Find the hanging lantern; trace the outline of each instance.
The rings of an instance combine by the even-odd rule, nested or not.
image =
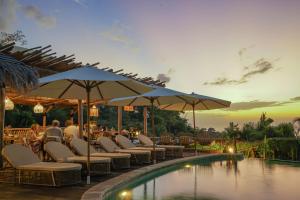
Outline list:
[[[7,97],[5,97],[5,110],[13,110],[14,108],[14,104],[12,100]]]
[[[130,112],[134,111],[134,107],[132,106],[124,106],[124,111],[126,111]]]
[[[94,105],[90,108],[90,116],[93,117],[98,117],[99,116],[99,112],[98,108]]]
[[[43,113],[44,111],[44,107],[39,103],[36,105],[35,105],[33,109],[34,113]]]

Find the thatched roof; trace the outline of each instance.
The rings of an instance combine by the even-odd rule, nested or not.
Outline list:
[[[4,87],[8,87],[13,89],[19,92],[23,92],[33,88],[38,85],[38,74],[36,70],[13,58],[9,56],[0,53],[0,86]]]
[[[41,77],[47,76],[52,74],[69,70],[83,66],[82,62],[76,62],[75,59],[74,54],[70,55],[55,56],[57,52],[52,52],[51,45],[44,47],[39,46],[27,49],[20,47],[15,46],[15,43],[11,43],[9,44],[0,46],[0,53],[8,55],[24,63],[37,69]],[[158,86],[165,87],[165,81],[156,80],[151,77],[141,77],[136,73],[128,73],[121,69],[116,70],[110,67],[104,67],[100,69],[121,75],[149,85],[154,85]],[[100,61],[92,64],[87,64],[91,66],[96,66],[100,64]]]
[[[75,59],[74,54],[68,55],[56,56],[56,52],[52,52],[51,45],[46,46],[44,47],[40,46],[26,49],[26,48],[15,46],[15,43],[12,43],[0,46],[0,54],[4,55],[13,59],[24,65],[30,66],[35,69],[38,73],[40,77],[42,77],[57,73],[62,72],[83,66],[82,62],[76,62]],[[45,98],[25,97],[21,95],[17,92],[11,89],[7,91],[7,94],[15,103],[33,105],[39,102],[45,105],[56,105],[58,104],[66,106],[73,106],[77,103],[70,100],[66,100]],[[100,69],[121,75],[149,85],[154,85],[158,86],[165,87],[165,82],[155,79],[151,77],[139,77],[137,73],[127,73],[122,69],[115,70],[109,67],[102,68]],[[88,64],[92,66],[96,66],[100,64],[100,61],[92,64]],[[96,101],[91,103],[97,103]]]

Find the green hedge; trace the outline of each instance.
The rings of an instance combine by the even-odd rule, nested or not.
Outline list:
[[[295,138],[271,138],[267,140],[267,144],[265,145],[266,153],[267,158],[271,159],[275,159],[294,160],[300,160],[300,156],[299,152],[300,148],[300,140]]]

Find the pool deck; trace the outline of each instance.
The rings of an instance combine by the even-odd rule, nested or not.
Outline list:
[[[154,165],[140,166],[132,168],[127,170],[117,171],[113,171],[111,175],[107,176],[99,177],[92,177],[91,181],[91,185],[86,185],[84,179],[82,184],[72,186],[56,188],[50,187],[39,186],[23,185],[4,183],[0,183],[0,200],[12,200],[10,199],[19,200],[63,200],[70,199],[75,200],[79,199],[86,200],[101,200],[106,193],[107,192],[125,181],[129,181],[135,178],[144,174],[160,168],[169,166],[175,164],[188,161],[197,158],[213,156],[221,154],[200,154],[197,156],[192,156],[189,153],[183,158],[165,161],[158,163]]]
[[[127,182],[127,183],[150,172],[166,167],[176,164],[178,164],[182,163],[201,158],[205,158],[217,156],[222,155],[220,154],[200,154],[200,155],[181,158],[179,159],[170,160],[152,165],[151,165],[134,170],[131,171],[127,173],[124,173],[118,176],[102,182],[92,187],[85,192],[82,196],[81,200],[104,200],[107,193],[113,189]],[[225,155],[230,155],[228,154],[222,154]]]

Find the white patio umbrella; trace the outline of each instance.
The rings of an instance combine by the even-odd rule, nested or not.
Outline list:
[[[151,106],[151,118],[152,134],[155,138],[155,134],[154,113],[154,106],[170,105],[174,104],[185,103],[185,99],[182,98],[188,95],[188,94],[165,88],[159,87],[152,87],[155,89],[151,91],[144,94],[135,96],[120,98],[113,99],[107,103],[109,104],[107,105],[118,106]],[[154,154],[153,156],[153,160],[154,164],[156,162],[155,147],[155,140],[153,143]]]
[[[123,106],[127,105],[134,106],[151,106],[151,115],[152,131],[152,135],[155,136],[154,114],[153,110],[155,105],[161,109],[177,111],[182,111],[193,110],[193,123],[194,133],[196,128],[195,121],[195,110],[205,110],[229,107],[231,102],[211,97],[196,94],[192,93],[193,94],[188,94],[181,92],[165,88],[159,87],[154,87],[155,89],[147,93],[140,95],[129,97],[119,98],[111,100],[108,104],[115,106]],[[155,140],[153,143],[153,147],[155,150]],[[196,151],[196,143],[195,145],[195,153]]]
[[[100,69],[95,67],[89,66],[78,68],[60,73],[52,75],[39,79],[40,87],[37,89],[32,91],[27,95],[34,96],[38,96],[55,98],[70,99],[86,99],[88,109],[87,110],[87,134],[88,142],[87,147],[88,151],[87,168],[87,183],[90,184],[90,108],[90,101],[93,100],[109,100],[109,99],[127,96],[138,95],[152,90],[152,88],[134,80],[109,72]]]
[[[166,110],[179,111],[192,111],[193,113],[193,123],[194,133],[196,129],[195,118],[195,110],[207,110],[225,108],[230,106],[231,102],[229,101],[224,100],[197,94],[193,93],[188,95],[179,97],[183,100],[183,102],[175,104],[171,104],[160,106],[160,109]],[[196,139],[195,141],[195,153],[196,151]]]

